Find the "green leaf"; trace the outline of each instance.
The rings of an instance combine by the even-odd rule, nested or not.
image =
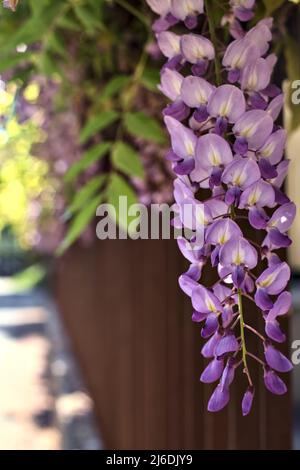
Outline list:
[[[80,133],[80,143],[83,144],[90,138],[110,125],[118,119],[119,113],[112,111],[107,111],[97,115],[91,117],[83,128]]]
[[[81,29],[81,24],[79,25],[77,21],[74,19],[66,15],[59,18],[57,22],[57,27],[59,28],[66,29],[72,31],[80,31]]]
[[[136,195],[134,191],[125,180],[125,179],[120,176],[116,174],[112,174],[106,193],[107,197],[107,202],[113,206],[115,210],[116,216],[116,221],[120,228],[127,232],[130,222],[136,218],[132,217],[128,217],[128,212],[120,211],[119,202],[120,204],[120,197],[123,196],[126,198],[127,208],[134,204],[137,204],[138,202]]]
[[[85,204],[91,199],[103,184],[106,178],[106,174],[102,174],[104,175],[97,176],[93,178],[78,191],[75,195],[72,202],[67,209],[67,213],[71,214],[80,210],[83,209]]]
[[[140,157],[139,155],[131,146],[120,141],[115,144],[113,148],[112,157],[112,161],[115,167],[119,170],[130,176],[135,176],[140,178],[144,178],[144,172]]]
[[[41,72],[47,76],[51,77],[55,74],[59,74],[60,75],[62,74],[62,70],[58,67],[57,62],[57,61],[53,59],[49,53],[45,50],[44,50],[42,54],[41,54],[37,65]]]
[[[270,15],[277,9],[286,1],[284,0],[263,0],[266,10],[266,15]]]
[[[84,153],[82,157],[79,161],[74,163],[69,169],[64,178],[65,182],[69,183],[74,180],[77,176],[88,168],[94,163],[99,160],[108,153],[111,147],[111,142],[102,142],[92,147]]]
[[[135,113],[126,113],[124,119],[124,123],[126,128],[128,132],[134,136],[141,138],[148,141],[153,142],[160,144],[166,144],[166,137],[162,129],[157,121],[153,118],[147,115],[142,112],[137,112]]]
[[[26,62],[32,58],[32,54],[31,52],[25,53],[18,53],[14,55],[10,55],[6,57],[1,56],[0,65],[0,72],[2,72],[8,69],[12,69],[23,62]]]
[[[110,80],[108,82],[104,88],[101,94],[101,101],[103,101],[114,96],[122,90],[129,82],[131,78],[125,75],[117,75],[119,76],[115,76]]]
[[[74,9],[76,15],[78,19],[82,24],[85,29],[89,34],[93,34],[95,31],[104,29],[104,25],[103,24],[93,13],[89,11],[89,9],[82,6],[76,5]]]
[[[150,68],[146,68],[142,77],[141,80],[142,85],[146,88],[153,92],[158,92],[158,88],[157,88],[160,81],[160,75],[158,70],[156,69]]]
[[[82,211],[78,212],[72,221],[66,236],[61,244],[58,248],[56,252],[57,255],[61,255],[76,241],[92,220],[96,215],[96,210],[102,199],[102,195],[97,195],[90,201],[88,203]]]

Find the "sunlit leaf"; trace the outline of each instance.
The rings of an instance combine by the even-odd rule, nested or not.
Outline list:
[[[102,197],[101,195],[97,195],[90,201],[85,205],[84,209],[77,213],[71,223],[66,236],[56,252],[57,255],[62,255],[80,236],[92,220],[96,215],[96,210],[98,206],[101,202]]]
[[[129,83],[130,79],[130,77],[125,75],[117,75],[119,76],[115,76],[110,80],[108,82],[104,88],[101,94],[101,101],[114,96],[115,95],[125,86]]]
[[[71,204],[68,206],[67,213],[72,213],[76,212],[80,210],[84,210],[85,205],[95,194],[101,187],[106,179],[106,175],[102,174],[91,179],[77,192],[76,192]]]
[[[113,123],[119,118],[119,113],[112,111],[107,111],[97,115],[91,117],[86,124],[82,130],[79,137],[81,145],[87,141],[87,140]]]
[[[127,212],[120,210],[120,197],[122,196],[126,198],[126,202],[127,208],[134,204],[138,203],[137,197],[135,193],[129,184],[120,176],[116,174],[112,174],[106,193],[108,203],[114,207],[116,216],[116,221],[121,229],[122,229],[127,233],[130,222],[135,218],[129,217]]]
[[[142,112],[138,112],[134,113],[128,113],[125,115],[124,122],[126,128],[129,133],[137,137],[160,144],[166,143],[166,137],[158,121]]]
[[[123,142],[118,142],[113,146],[112,158],[112,162],[116,169],[120,170],[126,174],[130,176],[135,176],[140,178],[144,178],[144,172],[140,157],[138,153],[129,145]]]
[[[74,163],[69,169],[65,176],[65,182],[70,182],[74,180],[80,173],[84,171],[97,161],[107,154],[111,147],[111,143],[107,142],[102,142],[92,147],[84,153],[82,157],[79,161]]]

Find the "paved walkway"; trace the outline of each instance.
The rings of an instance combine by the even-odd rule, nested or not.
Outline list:
[[[61,330],[61,326],[48,295],[41,291],[32,291],[21,294],[15,294],[9,281],[0,279],[0,450],[48,450],[71,449],[99,449],[100,443],[92,422],[92,402],[82,388],[74,362],[67,350],[65,338]]]
[[[61,436],[54,419],[54,399],[50,392],[49,378],[47,372],[50,343],[45,334],[45,326],[47,319],[45,309],[41,306],[35,306],[36,300],[34,296],[22,295],[1,295],[0,300],[0,450],[15,450],[56,450],[61,448]],[[25,306],[31,301],[33,306]]]

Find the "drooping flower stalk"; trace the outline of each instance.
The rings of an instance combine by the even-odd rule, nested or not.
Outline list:
[[[242,366],[248,384],[242,401],[243,416],[250,413],[256,387],[251,377],[251,362],[255,361],[262,366],[266,388],[273,393],[280,395],[286,392],[286,386],[277,373],[288,372],[292,367],[291,362],[272,344],[285,342],[286,337],[280,326],[280,317],[287,314],[291,305],[291,294],[285,290],[290,278],[290,269],[286,262],[281,261],[276,251],[289,246],[291,241],[287,234],[295,216],[295,206],[281,190],[288,168],[288,163],[283,156],[287,133],[276,123],[283,105],[283,94],[270,80],[276,61],[275,54],[268,54],[272,36],[272,18],[265,18],[249,29],[248,23],[255,15],[255,0],[231,0],[226,3],[227,11],[222,20],[222,28],[228,28],[233,39],[229,44],[221,44],[213,19],[212,2],[201,0],[146,0],[153,11],[161,16],[153,26],[159,47],[167,61],[162,70],[160,90],[172,101],[164,111],[164,119],[171,138],[172,147],[168,153],[168,159],[172,161],[175,174],[174,193],[178,213],[174,220],[175,227],[192,230],[192,235],[178,238],[178,246],[190,265],[189,270],[179,278],[181,289],[191,298],[193,309],[193,321],[202,325],[201,335],[206,341],[201,354],[210,361],[200,378],[203,383],[219,382],[208,403],[208,410],[214,412],[221,410],[229,403],[230,388],[238,368]],[[265,335],[255,329],[248,321],[243,298],[253,301],[265,321]],[[261,245],[245,237],[239,224],[240,220],[257,231],[265,232],[265,237]],[[207,265],[216,270],[219,279],[212,287],[202,286],[202,270]],[[262,342],[262,356],[258,357],[247,349],[247,334],[255,334]],[[200,188],[209,192],[210,196],[201,202],[198,198]],[[194,207],[193,216],[186,217],[184,211],[186,204]],[[254,268],[260,272],[258,277],[253,273]]]

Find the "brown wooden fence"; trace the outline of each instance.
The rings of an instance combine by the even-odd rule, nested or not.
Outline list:
[[[107,449],[286,449],[290,448],[291,412],[289,396],[275,397],[265,390],[262,380],[262,371],[254,364],[253,373],[257,386],[254,410],[248,418],[242,418],[240,408],[241,397],[246,385],[244,377],[238,378],[232,388],[232,399],[229,407],[215,416],[206,412],[206,404],[212,389],[199,383],[199,375],[205,364],[200,354],[202,342],[199,327],[191,322],[191,304],[179,290],[177,279],[186,267],[174,241],[139,241],[119,240],[115,241],[99,241],[89,249],[74,247],[58,263],[56,277],[56,291],[59,308],[71,339],[89,390],[95,402],[96,416]],[[247,305],[246,314],[259,323],[259,314],[252,305]],[[251,347],[254,353],[259,346],[255,338],[251,338]]]

